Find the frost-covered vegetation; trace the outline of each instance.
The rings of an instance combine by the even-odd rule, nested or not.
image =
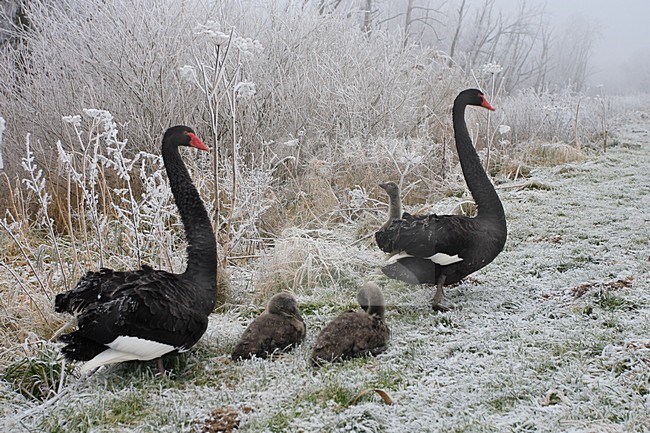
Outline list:
[[[542,36],[548,28],[534,10],[524,9],[511,17],[499,15],[489,0],[480,8],[460,1],[431,8],[426,19],[415,15],[414,1],[405,5],[405,28],[380,18],[393,12],[387,6],[370,15],[351,2],[133,1],[66,0],[58,2],[24,1],[17,24],[2,35],[0,70],[0,204],[0,315],[2,415],[8,431],[228,431],[238,424],[241,431],[640,431],[650,423],[649,259],[648,231],[648,107],[642,97],[609,97],[581,91],[580,59],[573,63]],[[133,269],[144,263],[178,273],[185,265],[183,234],[159,154],[160,136],[167,127],[182,123],[192,126],[214,152],[185,158],[219,235],[220,304],[203,339],[190,354],[166,361],[171,375],[160,379],[149,364],[110,367],[85,380],[61,360],[54,340],[70,318],[53,313],[53,296],[71,287],[87,268]],[[385,220],[385,199],[376,183],[389,179],[401,184],[407,211],[448,213],[469,199],[454,149],[450,106],[459,89],[481,86],[497,112],[467,111],[472,138],[505,203],[510,233],[506,250],[489,266],[448,292],[457,309],[437,315],[427,309],[428,290],[386,280],[378,271],[383,258],[373,245],[372,234]],[[318,330],[340,312],[353,307],[357,288],[369,279],[384,287],[392,336],[390,350],[378,358],[313,369],[306,359]],[[229,362],[228,355],[240,333],[273,293],[283,290],[295,292],[309,331],[302,348],[274,361]],[[560,44],[577,59],[590,44],[576,37],[574,48]],[[435,41],[419,25],[443,20]],[[520,50],[547,69],[532,73]],[[395,404],[388,407],[376,392],[380,388]]]

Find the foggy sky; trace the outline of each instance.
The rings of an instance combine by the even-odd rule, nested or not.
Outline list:
[[[602,84],[607,92],[639,90],[641,79],[650,79],[650,0],[546,0],[546,11],[552,23],[560,28],[576,20],[585,20],[594,26],[600,34],[596,34],[589,83],[592,87]],[[523,0],[497,0],[496,4],[504,8],[504,10],[511,9]],[[538,0],[532,0],[535,4]]]

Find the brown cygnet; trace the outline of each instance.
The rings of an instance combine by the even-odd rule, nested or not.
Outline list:
[[[295,298],[287,293],[280,293],[275,295],[269,300],[266,310],[249,324],[232,352],[232,360],[248,359],[254,356],[265,358],[275,352],[282,352],[287,351],[297,346],[304,340],[306,333],[306,327],[299,311]]]
[[[370,355],[378,355],[386,350],[390,335],[389,329],[384,319],[385,302],[382,290],[375,284],[370,282],[365,284],[359,291],[357,297],[359,304],[364,311],[348,311],[338,316],[323,329],[318,336],[311,355],[311,361],[316,367],[324,362],[338,361],[355,357]]]

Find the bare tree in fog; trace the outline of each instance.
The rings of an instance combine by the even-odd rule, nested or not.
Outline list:
[[[459,8],[458,7],[457,12],[458,17],[451,43],[449,51],[450,63],[454,57],[456,52],[456,48],[461,33],[461,29],[463,24],[463,19],[466,13],[465,5],[467,0],[461,0]]]
[[[324,15],[328,13],[330,13],[336,10],[341,4],[343,0],[318,0],[318,9],[319,15]]]
[[[412,27],[419,26],[419,34],[414,39],[419,42],[422,40],[424,33],[428,31],[433,33],[434,41],[439,41],[437,30],[443,26],[444,14],[438,6],[426,6],[418,5],[416,0],[408,0],[406,8],[404,23],[404,31],[405,37],[404,41],[405,47],[412,38]]]
[[[365,0],[365,9],[363,14],[364,18],[363,27],[364,32],[369,36],[372,31],[372,27],[373,5],[373,0]]]
[[[368,34],[379,29],[402,30],[405,46],[412,43],[433,48],[446,53],[449,66],[457,65],[468,75],[489,63],[497,63],[504,67],[500,77],[501,86],[505,91],[526,87],[538,89],[558,87],[569,85],[578,90],[583,89],[589,73],[589,57],[593,47],[595,33],[592,26],[583,22],[567,31],[559,31],[551,23],[544,4],[522,1],[511,11],[505,11],[499,8],[495,0],[485,0],[481,2],[430,0],[318,0],[319,14],[325,11],[344,10],[349,14],[359,14],[361,28]]]
[[[553,81],[560,84],[565,84],[574,86],[575,90],[584,90],[589,73],[589,61],[593,48],[595,31],[594,26],[584,20],[576,17],[565,25],[555,42],[554,51],[554,65]]]

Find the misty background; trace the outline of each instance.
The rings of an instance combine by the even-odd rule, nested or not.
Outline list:
[[[604,0],[548,0],[544,1],[506,0],[314,0],[277,2],[263,2],[243,0],[226,4],[238,3],[242,9],[256,10],[256,14],[263,15],[263,9],[279,7],[318,11],[319,15],[341,14],[358,19],[360,25],[367,32],[389,30],[404,32],[409,42],[433,48],[453,58],[455,63],[464,68],[476,68],[478,60],[498,64],[506,68],[503,77],[506,90],[524,87],[540,88],[549,84],[556,86],[568,85],[577,90],[595,94],[620,94],[645,91],[650,83],[650,51],[647,47],[650,31],[646,21],[650,15],[650,3],[643,0],[626,0],[615,2]],[[5,0],[0,3],[0,42],[20,40],[20,24],[29,26],[29,14],[30,0]],[[66,1],[67,7],[83,9],[84,2]],[[214,8],[214,3],[204,1],[205,9]],[[230,9],[225,3],[216,5],[223,10]],[[457,59],[466,52],[472,59]],[[532,69],[545,68],[542,73]],[[504,39],[510,46],[504,49]],[[523,68],[518,62],[527,63]]]
[[[642,0],[630,0],[613,4],[605,1],[443,0],[236,0],[226,1],[188,0],[183,2],[142,0],[106,2],[99,0],[7,0],[0,3],[0,116],[7,122],[3,137],[6,170],[20,173],[21,140],[26,130],[33,134],[39,159],[54,160],[54,143],[67,138],[61,127],[61,118],[79,113],[88,107],[105,109],[126,126],[123,131],[133,142],[151,145],[168,125],[183,122],[210,131],[216,143],[237,140],[243,153],[258,154],[260,140],[271,143],[301,143],[317,151],[323,144],[358,137],[429,137],[443,142],[448,138],[443,124],[447,105],[459,88],[480,87],[493,99],[513,96],[498,121],[511,126],[514,140],[543,140],[577,142],[596,133],[606,137],[612,101],[595,100],[586,108],[581,97],[644,93],[650,83],[650,58],[643,46],[648,31],[643,22],[650,7]],[[549,126],[548,133],[535,128],[523,105],[532,99],[550,110],[533,113],[548,122],[561,121],[566,127]],[[238,55],[229,55],[223,42],[234,40]],[[274,150],[280,159],[294,151],[281,146]],[[218,70],[221,83],[204,83]],[[231,93],[234,88],[251,90],[245,96]]]
[[[590,86],[603,86],[603,91],[610,93],[624,93],[647,90],[650,83],[650,27],[647,22],[650,15],[650,2],[643,0],[624,0],[616,2],[605,0],[546,0],[545,7],[550,21],[562,27],[571,27],[573,23],[585,23],[593,29],[594,44],[591,54],[588,82]],[[523,0],[497,0],[497,3],[505,9],[511,9]]]
[[[648,47],[650,32],[647,20],[650,15],[650,3],[642,0],[625,0],[620,2],[579,0],[572,1],[554,0],[539,1],[511,0],[454,1],[414,0],[389,1],[383,0],[361,0],[379,17],[378,21],[406,28],[404,20],[411,19],[412,23],[408,32],[424,43],[435,47],[454,57],[458,55],[448,44],[462,15],[458,47],[462,47],[464,39],[466,51],[484,52],[498,32],[508,39],[518,39],[517,32],[526,40],[522,45],[530,59],[535,56],[549,56],[544,60],[539,59],[538,63],[547,62],[544,80],[559,85],[567,85],[592,94],[621,94],[645,91],[650,83],[650,51]],[[517,67],[509,61],[508,53],[497,49],[488,55],[495,56],[489,60],[506,67]],[[509,88],[540,84],[526,81],[512,85],[514,80],[510,77]],[[487,44],[480,46],[475,42],[484,36]],[[525,74],[527,67],[516,72]],[[584,60],[584,71],[579,70]]]

